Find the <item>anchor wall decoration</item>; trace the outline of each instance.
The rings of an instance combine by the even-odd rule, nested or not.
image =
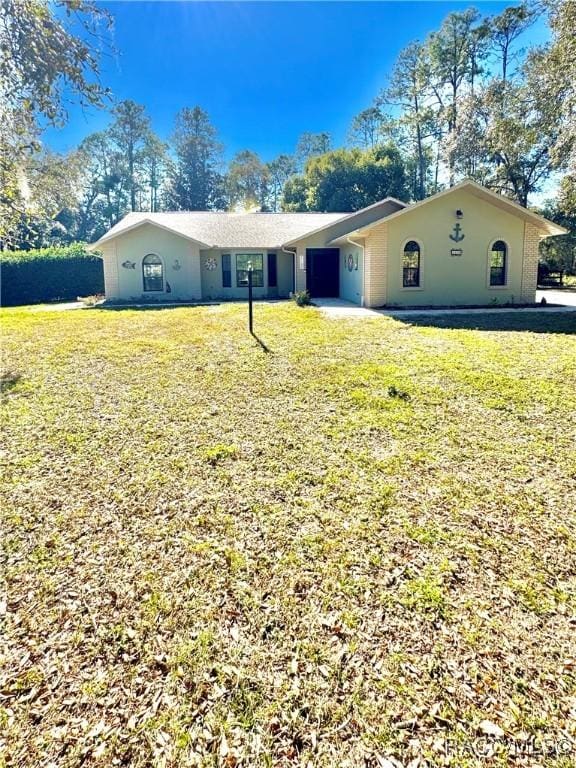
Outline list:
[[[464,234],[460,234],[461,230],[461,226],[459,222],[454,225],[454,234],[449,235],[450,239],[454,241],[454,242],[458,242],[462,241],[465,237],[465,235]]]

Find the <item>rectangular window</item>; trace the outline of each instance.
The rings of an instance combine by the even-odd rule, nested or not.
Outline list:
[[[222,254],[222,287],[230,288],[232,284],[231,275],[231,254]]]
[[[237,287],[248,287],[248,265],[252,264],[252,285],[255,287],[263,287],[264,283],[263,278],[263,254],[256,254],[246,253],[242,254],[238,253],[236,256],[236,271]]]
[[[274,252],[269,252],[267,260],[268,262],[268,286],[273,288],[277,288],[277,254]]]
[[[505,276],[505,272],[504,267],[500,266],[491,266],[490,275],[490,286],[506,286]]]

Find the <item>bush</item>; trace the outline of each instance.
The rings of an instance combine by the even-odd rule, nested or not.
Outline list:
[[[8,251],[0,252],[0,271],[1,281],[0,302],[2,306],[11,306],[65,300],[74,300],[78,297],[104,293],[103,263],[100,258],[88,252],[83,244],[77,243],[67,247],[42,249],[26,251]]]
[[[292,294],[292,297],[298,306],[305,306],[311,304],[311,298],[309,293],[306,289],[302,291],[297,291]]]

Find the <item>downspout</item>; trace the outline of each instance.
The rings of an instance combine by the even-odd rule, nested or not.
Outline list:
[[[297,247],[292,250],[286,249],[285,245],[281,247],[282,252],[292,255],[293,259],[293,288],[292,293],[296,293],[296,272],[297,266],[296,262],[297,258]]]
[[[362,266],[363,264],[362,273],[362,292],[360,306],[365,307],[365,245],[354,241],[347,235],[347,242],[361,249],[362,255]]]

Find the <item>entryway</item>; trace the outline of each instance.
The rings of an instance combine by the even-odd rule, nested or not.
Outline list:
[[[339,297],[339,266],[340,252],[338,248],[318,248],[316,249],[306,249],[306,257],[307,289],[312,298],[323,297]]]

